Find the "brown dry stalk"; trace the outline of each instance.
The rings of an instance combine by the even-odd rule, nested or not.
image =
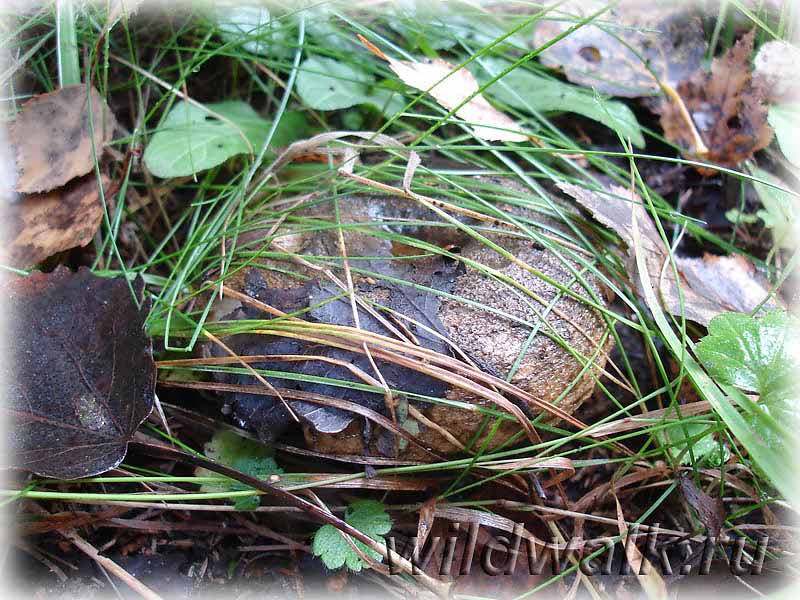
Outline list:
[[[695,124],[686,106],[679,93],[673,87],[663,81],[661,84],[662,88],[666,94],[674,103],[687,125],[694,141],[695,148],[694,152],[699,158],[704,159],[708,158],[709,150],[697,129]]]
[[[181,461],[213,471],[266,493],[275,498],[283,500],[309,514],[319,521],[332,525],[342,532],[361,542],[385,558],[389,560],[432,592],[444,599],[449,598],[452,584],[437,579],[415,569],[410,562],[330,512],[290,492],[281,489],[269,483],[203,457],[193,455],[158,444],[136,442],[132,442],[131,446],[154,457]]]

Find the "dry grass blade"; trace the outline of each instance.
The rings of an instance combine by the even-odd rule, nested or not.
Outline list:
[[[388,558],[404,572],[415,578],[418,582],[441,598],[449,598],[451,583],[443,582],[413,568],[410,562],[399,555],[326,510],[296,495],[264,481],[202,457],[190,454],[157,444],[136,442],[134,446],[152,456],[172,460],[178,460],[219,473],[277,498],[281,499],[311,515],[321,522],[333,525],[342,532],[361,542],[385,558]]]
[[[619,433],[638,429],[662,422],[667,419],[678,419],[678,412],[673,408],[650,410],[634,417],[628,417],[607,423],[597,427],[593,427],[585,433],[593,437],[603,437]],[[711,411],[711,405],[704,401],[700,401],[680,406],[680,417],[704,414]]]
[[[227,392],[237,392],[258,395],[273,396],[277,391],[285,398],[294,399],[337,408],[360,415],[374,422],[393,433],[402,437],[434,458],[439,461],[444,461],[444,458],[431,451],[412,435],[405,430],[396,426],[388,419],[379,413],[355,403],[317,394],[313,394],[297,390],[279,389],[275,388],[275,393],[261,386],[229,384],[206,382],[199,383],[193,382],[174,382],[164,381],[163,386],[170,387]]]
[[[630,530],[625,520],[621,506],[615,494],[616,511],[619,530],[628,561],[644,591],[650,600],[665,600],[668,596],[665,582],[661,576],[648,560],[644,557],[634,542],[628,539]]]

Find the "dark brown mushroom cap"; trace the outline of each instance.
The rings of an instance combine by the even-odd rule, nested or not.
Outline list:
[[[338,199],[339,218],[356,291],[380,312],[384,306],[396,312],[422,345],[437,352],[463,358],[492,375],[505,379],[513,368],[512,383],[543,400],[556,403],[570,414],[591,394],[609,348],[605,321],[597,310],[561,291],[539,275],[568,288],[574,294],[604,304],[596,278],[584,272],[579,281],[580,264],[565,255],[560,257],[502,223],[483,223],[459,215],[459,220],[485,235],[518,259],[513,262],[419,204],[404,199],[362,194]],[[278,244],[303,259],[274,257],[258,260],[257,276],[247,272],[229,280],[227,284],[272,305],[291,300],[310,307],[343,291],[309,265],[327,266],[342,277],[342,260],[334,203],[328,199],[294,210],[278,231]],[[481,444],[491,429],[481,412],[411,398],[398,423],[434,452],[447,455],[463,450],[484,426],[476,443]],[[332,422],[309,419],[304,427],[307,443],[317,451],[338,454],[364,454],[363,418],[340,414],[334,431],[323,431]],[[423,374],[379,360],[379,368],[392,388],[499,410],[484,399]],[[268,440],[280,433],[273,420],[260,425],[254,413],[281,410],[273,398],[259,396],[234,399],[234,410],[242,425],[256,429]],[[309,312],[308,320],[354,326],[349,300],[346,296]],[[326,386],[316,392],[334,394],[389,416],[382,395]],[[430,253],[420,259],[421,249],[399,245],[398,234],[460,252],[461,261]],[[393,436],[374,425],[367,439],[367,451],[377,454],[393,453]],[[317,373],[314,359],[306,362],[284,364],[281,368],[353,381],[352,373],[333,369]],[[240,335],[229,338],[228,344],[240,353],[265,354],[263,339]],[[514,420],[504,420],[487,445],[492,449],[521,429]],[[428,454],[404,441],[399,444],[402,459],[429,460]],[[361,328],[392,337],[390,333],[368,314],[359,312]],[[500,204],[500,208],[532,223],[543,218],[521,207]],[[349,352],[337,358],[352,361],[371,375],[375,374],[365,356]],[[265,230],[256,229],[241,236],[240,244],[259,244]],[[539,411],[531,406],[521,406],[532,417]],[[286,380],[274,380],[276,387],[286,386]],[[313,414],[318,415],[337,410],[326,408]],[[595,357],[591,367],[585,368],[586,360]],[[559,229],[549,221],[550,233]],[[298,346],[297,354],[309,351]]]

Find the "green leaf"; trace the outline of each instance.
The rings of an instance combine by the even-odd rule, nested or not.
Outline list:
[[[365,98],[365,103],[369,103],[378,109],[388,118],[390,118],[403,109],[407,103],[407,100],[402,93],[396,90],[389,89],[385,87],[377,87]]]
[[[744,410],[743,417],[751,430],[751,435],[759,446],[772,449],[784,457],[784,461],[788,462],[793,447],[799,409],[797,401],[800,394],[794,375],[800,364],[797,356],[792,354],[789,343],[800,333],[799,323],[782,311],[772,311],[759,318],[737,313],[726,313],[713,318],[709,324],[709,335],[697,343],[696,354],[708,371],[719,383],[730,387],[728,393]],[[753,402],[738,390],[754,392],[760,395],[760,403]]]
[[[796,197],[790,194],[766,185],[756,182],[752,182],[764,207],[763,211],[759,210],[756,214],[772,232],[774,241],[777,246],[782,248],[793,249],[795,245],[794,241],[800,234],[800,203]],[[756,177],[783,187],[787,186],[769,173],[757,167],[751,167],[750,172]]]
[[[530,113],[534,110],[538,112],[558,111],[575,113],[596,121],[618,132],[625,139],[630,138],[632,144],[637,147],[643,147],[645,143],[641,128],[634,114],[626,104],[613,100],[603,100],[579,87],[537,75],[520,67],[512,71],[486,89],[485,95],[519,110]],[[501,72],[511,64],[507,60],[488,58],[482,61],[482,71],[475,74],[481,86]]]
[[[239,101],[229,101],[205,105],[209,110],[223,117],[229,121],[218,119],[199,107],[182,100],[175,105],[152,137],[144,153],[143,159],[150,172],[161,178],[186,176],[211,168],[238,154],[258,152],[271,128],[271,122],[263,119],[246,103]],[[271,141],[271,148],[277,148],[303,136],[305,132],[304,120],[298,114],[285,113]]]
[[[725,446],[721,447],[719,442],[715,438],[713,432],[706,423],[687,423],[675,422],[656,432],[661,443],[674,458],[680,457],[682,464],[689,464],[692,458],[697,462],[704,460],[715,466],[726,462],[729,452]],[[691,446],[691,453],[687,450]]]
[[[264,7],[252,5],[245,5],[216,6],[218,25],[220,36],[227,42],[240,43],[245,50],[255,54],[268,55],[271,39],[271,19],[269,11]]]
[[[756,215],[742,212],[736,208],[726,210],[725,217],[729,222],[734,223],[752,224],[756,223],[760,218]]]
[[[798,323],[783,311],[774,310],[759,318],[739,313],[724,313],[713,318],[708,325],[709,335],[698,342],[696,350],[697,355],[708,371],[718,381],[751,392],[760,393],[762,400],[777,399],[786,399],[792,387],[793,372],[800,366],[790,352],[788,340],[798,333]]]
[[[693,355],[686,352],[686,345],[696,350],[696,345],[686,338],[679,339],[664,312],[653,288],[652,281],[638,231],[634,229],[633,244],[636,250],[635,259],[645,300],[665,343],[674,356],[680,359],[686,372],[703,399],[709,402],[713,409],[723,420],[733,436],[743,445],[756,465],[785,497],[791,501],[796,501],[800,496],[800,485],[794,477],[786,477],[789,470],[791,450],[797,447],[793,439],[781,449],[764,444],[762,437],[755,434],[752,426],[736,408],[733,403],[742,405],[741,399],[747,400],[746,396],[738,389],[720,382],[714,382],[695,360]],[[787,439],[797,436],[787,435]]]
[[[337,569],[346,565],[348,569],[356,572],[361,570],[364,564],[360,556],[356,553],[338,530],[330,524],[325,524],[316,533],[312,545],[313,553],[321,559],[328,569]],[[352,526],[377,541],[382,541],[381,536],[389,532],[392,526],[390,516],[386,513],[383,503],[371,500],[362,500],[352,503],[347,510],[345,516],[345,521]],[[361,542],[354,540],[355,545],[359,550],[377,561],[382,559],[381,555],[369,548]]]
[[[774,130],[779,145],[785,157],[796,166],[800,166],[800,103],[783,103],[770,106],[768,114],[768,121]]]
[[[297,91],[303,102],[311,108],[318,110],[336,110],[346,108],[369,101],[369,86],[374,80],[370,75],[346,63],[329,58],[319,57],[312,57],[307,59],[301,64],[296,83]]]
[[[205,454],[212,459],[256,478],[264,480],[273,475],[279,475],[284,472],[277,464],[272,456],[272,450],[252,440],[242,437],[231,431],[221,431],[214,434],[213,438],[204,446]],[[200,489],[204,492],[243,491],[254,489],[245,484],[235,481],[202,484]],[[236,499],[234,505],[237,510],[252,510],[260,506],[260,496],[255,495]],[[201,478],[218,475],[203,468],[197,468],[194,474]]]

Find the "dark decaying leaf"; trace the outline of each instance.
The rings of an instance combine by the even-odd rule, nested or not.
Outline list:
[[[385,402],[383,394],[347,387],[347,382],[363,383],[347,367],[316,359],[321,357],[352,365],[371,376],[376,376],[367,355],[291,339],[252,334],[239,334],[226,339],[225,344],[240,356],[281,355],[307,355],[308,360],[298,362],[268,361],[252,363],[254,368],[343,381],[342,386],[312,381],[303,381],[275,376],[265,378],[276,388],[292,389],[347,400],[381,413]],[[269,288],[257,269],[247,272],[244,288],[248,295],[287,313],[314,306],[305,316],[309,321],[335,325],[355,326],[349,296],[340,297],[342,290],[332,284],[315,282],[293,289]],[[401,314],[437,332],[443,329],[438,317],[439,297],[431,293],[385,282],[355,287],[361,297]],[[263,441],[274,441],[292,421],[281,399],[246,393],[234,393],[233,398],[233,414],[240,425],[256,431]],[[389,387],[412,393],[439,396],[445,394],[447,384],[398,365],[376,359],[376,364]],[[341,409],[297,400],[287,400],[293,410],[322,433],[338,433],[350,424],[356,415]],[[393,275],[408,280],[426,278],[429,286],[446,291],[451,288],[457,267],[438,259],[439,270],[434,273],[413,273],[414,267],[381,260],[370,261],[370,268],[384,271],[391,270]],[[447,345],[421,327],[405,322],[423,346],[438,352],[448,353]],[[363,308],[359,308],[359,325],[364,330],[390,336],[385,326]],[[219,373],[215,376],[222,382],[245,385],[258,385],[256,378],[249,374]],[[251,308],[241,308],[227,318],[269,318],[264,314]],[[228,356],[222,348],[214,347],[211,353],[216,356]],[[376,310],[387,314],[377,305]]]
[[[698,17],[686,13],[685,9],[658,10],[653,6],[631,1],[622,3],[598,17],[596,21],[581,27],[542,52],[539,57],[544,65],[563,68],[566,77],[574,83],[595,88],[598,92],[625,97],[637,97],[661,93],[661,82],[673,86],[687,78],[699,68],[705,49],[705,41],[702,24]],[[541,20],[534,33],[534,46],[541,46],[567,31],[578,20],[589,16],[599,8],[598,3],[571,3],[568,11],[573,17],[562,20]]]
[[[681,492],[686,501],[697,513],[699,520],[706,528],[706,534],[714,539],[718,537],[722,528],[724,520],[725,510],[723,501],[719,498],[713,498],[704,491],[697,487],[691,477],[682,475],[679,479]]]
[[[689,78],[678,85],[676,89],[708,151],[701,151],[686,121],[685,113],[675,102],[665,99],[659,106],[660,120],[666,138],[684,148],[689,156],[727,167],[733,167],[752,156],[754,152],[766,147],[772,140],[773,132],[767,121],[768,108],[764,103],[765,89],[753,78],[748,64],[752,54],[755,28],[741,39],[723,56],[714,60],[709,74],[700,68]],[[704,168],[699,171],[705,174],[713,174],[713,170]]]
[[[63,87],[51,93],[37,95],[23,105],[21,111],[9,128],[9,140],[14,150],[17,174],[15,190],[22,193],[36,193],[54,189],[74,178],[87,174],[94,166],[93,145],[98,158],[102,151],[103,145],[111,139],[115,119],[100,94],[92,87],[90,91],[91,104],[87,102],[87,89],[84,84]]]
[[[640,232],[638,252],[644,252],[653,286],[667,311],[675,315],[683,314],[689,319],[706,326],[714,316],[728,311],[751,312],[768,296],[771,285],[743,256],[716,256],[708,254],[701,258],[674,256],[680,280],[675,281],[667,247],[662,240],[654,223],[641,198],[622,187],[610,186],[609,193],[595,191],[572,184],[560,183],[558,187],[573,198],[600,222],[617,233],[627,247],[626,270],[640,297],[643,297],[635,256],[632,222],[634,215]],[[780,307],[779,301],[773,298],[764,304],[763,310]],[[683,302],[683,311],[681,305],[681,294]]]
[[[0,249],[0,263],[19,268],[28,268],[58,252],[89,243],[100,225],[104,213],[95,174],[90,173],[50,192],[26,195],[19,201],[0,204],[0,218],[4,224],[7,241]],[[103,176],[103,187],[108,187],[108,180]]]
[[[49,274],[35,273],[26,278],[7,279],[0,284],[6,309],[11,315],[4,340],[2,376],[6,384],[4,408],[9,424],[9,455],[5,460],[6,465],[31,471],[42,476],[68,478],[91,476],[115,467],[123,460],[129,441],[139,425],[151,412],[154,401],[155,370],[151,341],[144,331],[147,303],[138,309],[126,280],[99,278],[84,268],[75,273],[63,268]],[[138,298],[143,296],[144,281],[140,278],[132,283]]]

